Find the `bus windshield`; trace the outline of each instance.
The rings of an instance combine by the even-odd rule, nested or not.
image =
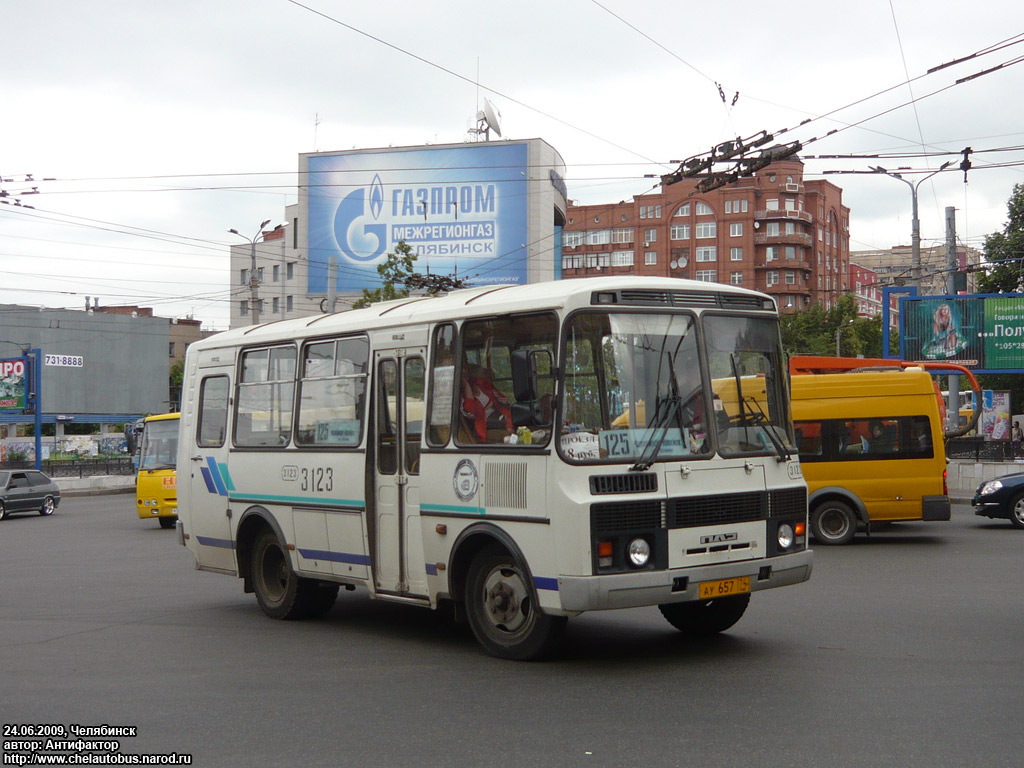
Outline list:
[[[560,447],[566,459],[578,461],[609,460],[636,462],[636,469],[645,469],[653,459],[671,460],[711,451],[706,432],[706,408],[699,359],[695,318],[689,314],[623,313],[585,312],[571,318],[566,336],[563,432]]]
[[[143,434],[139,469],[149,471],[165,469],[176,469],[179,419],[174,418],[146,422]]]
[[[782,365],[778,323],[773,319],[727,316],[704,316],[704,327],[709,371],[712,379],[718,449],[723,456],[761,452],[775,452],[781,460],[796,452],[788,406],[789,400]]]

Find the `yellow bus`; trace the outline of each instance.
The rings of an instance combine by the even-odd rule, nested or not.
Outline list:
[[[147,417],[144,422],[136,484],[136,494],[137,512],[140,519],[158,519],[162,528],[174,529],[178,514],[176,472],[178,440],[179,412]]]
[[[791,376],[792,409],[801,465],[809,490],[809,528],[819,544],[834,545],[850,543],[859,528],[869,532],[872,524],[914,520],[939,521],[950,520],[943,428],[937,393],[931,376],[920,368],[893,368],[860,372],[822,373]]]

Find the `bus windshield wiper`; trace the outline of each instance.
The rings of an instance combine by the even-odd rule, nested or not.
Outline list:
[[[751,397],[750,400],[754,407],[760,415],[758,423],[763,433],[766,434],[777,452],[779,462],[791,459],[791,455],[783,443],[779,439],[775,432],[774,426],[756,398]]]
[[[648,439],[638,461],[630,467],[630,471],[645,471],[650,468],[658,454],[665,439],[667,432],[666,426],[670,421],[672,417],[680,413],[680,398],[678,393],[659,400],[656,414],[648,429]],[[654,434],[660,430],[658,437],[654,440]]]

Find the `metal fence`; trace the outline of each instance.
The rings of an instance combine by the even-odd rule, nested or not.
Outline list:
[[[1003,440],[987,440],[982,437],[962,437],[948,440],[946,444],[946,458],[953,459],[972,460],[977,462],[988,461],[1004,461],[1011,462],[1020,457],[1024,457],[1024,450],[1015,447],[1011,441]]]
[[[45,460],[41,462],[41,470],[51,477],[78,478],[101,475],[131,475],[135,473],[132,457],[90,458],[66,460]],[[0,465],[1,469],[35,469],[34,461],[26,460],[24,461],[8,461]]]

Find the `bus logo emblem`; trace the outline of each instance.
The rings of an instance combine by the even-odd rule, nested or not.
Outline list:
[[[700,537],[700,544],[704,545],[718,543],[734,541],[738,540],[738,533],[732,532],[734,533],[720,533],[708,535]]]
[[[479,485],[479,479],[477,471],[473,462],[469,459],[463,459],[457,464],[453,477],[453,484],[455,493],[458,498],[463,501],[469,501],[476,495]]]

